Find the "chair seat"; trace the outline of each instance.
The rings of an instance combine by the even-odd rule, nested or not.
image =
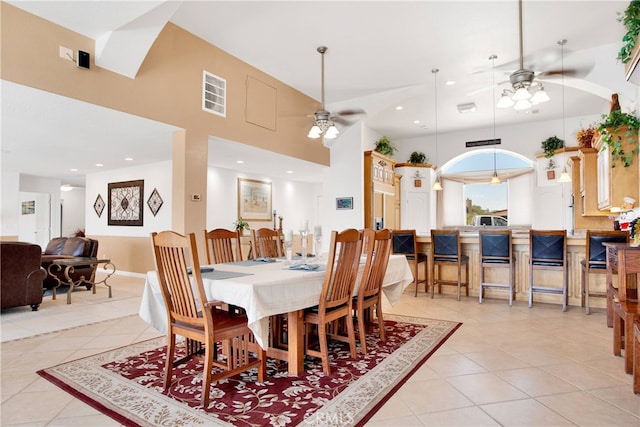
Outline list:
[[[563,267],[563,262],[540,261],[534,261],[531,263],[535,266],[546,266],[559,267]]]
[[[484,264],[501,264],[508,265],[510,264],[509,260],[495,259],[483,259],[482,262]]]
[[[419,262],[422,262],[427,260],[428,258],[426,254],[420,253],[419,253],[417,257]],[[415,260],[416,257],[413,255],[405,255],[407,259],[408,260],[412,261]]]
[[[434,257],[434,261],[437,262],[449,262],[456,263],[458,262],[457,258],[439,257]],[[466,262],[470,259],[469,258],[468,256],[463,254],[461,258],[461,262]]]

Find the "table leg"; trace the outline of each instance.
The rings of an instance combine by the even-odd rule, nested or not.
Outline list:
[[[301,375],[304,371],[304,331],[303,310],[299,310],[288,313],[288,368],[289,374],[296,375]]]
[[[67,293],[67,304],[71,304],[71,292],[72,292],[75,285],[74,281],[70,278],[70,273],[73,273],[74,269],[72,265],[67,265],[64,271],[65,278],[67,279],[69,286]]]

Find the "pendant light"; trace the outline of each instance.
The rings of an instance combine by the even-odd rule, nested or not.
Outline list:
[[[492,89],[493,103],[493,135],[494,143],[493,158],[494,168],[493,175],[489,184],[496,185],[502,184],[500,180],[497,173],[496,162],[496,150],[495,146],[496,134],[496,115],[495,104],[496,106],[495,97],[495,69],[494,71],[495,63],[495,59],[497,59],[497,55],[493,54],[488,58],[492,61]]]
[[[438,120],[437,97],[437,74],[439,71],[439,69],[435,68],[430,71],[434,74],[434,93],[435,127],[435,137],[436,159],[436,167],[437,169],[438,157]],[[439,172],[436,172],[436,180],[433,185],[432,190],[439,191],[443,190],[440,180],[439,176]]]
[[[565,124],[565,96],[564,73],[564,46],[568,41],[565,39],[560,39],[557,43],[561,48],[561,74],[562,82],[561,80],[562,88],[562,117],[563,135],[563,139],[567,140],[566,139]],[[572,182],[571,178],[567,172],[566,163],[557,182],[562,183],[568,183]]]

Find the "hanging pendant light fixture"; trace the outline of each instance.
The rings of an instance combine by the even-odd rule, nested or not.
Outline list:
[[[496,117],[495,104],[496,106],[495,97],[495,69],[494,71],[495,63],[495,59],[497,59],[497,55],[493,54],[488,58],[492,61],[492,81],[493,111],[493,138],[495,142],[496,136]],[[494,168],[493,175],[489,184],[496,185],[502,184],[500,180],[497,173],[496,160],[496,149],[494,143],[493,158]]]
[[[434,74],[434,96],[435,118],[435,131],[436,165],[437,169],[438,157],[438,120],[437,97],[437,74],[439,71],[439,69],[435,68],[430,71]],[[436,180],[433,185],[432,190],[439,191],[443,190],[440,180],[439,176],[439,172],[436,172]]]
[[[564,46],[568,41],[565,39],[561,39],[556,43],[561,46],[561,68],[562,72],[561,76],[562,80],[561,82],[562,86],[562,115],[563,135],[563,139],[567,140],[566,139],[565,124],[565,96],[564,73]],[[568,183],[572,182],[571,178],[567,172],[566,163],[557,182],[562,183]]]

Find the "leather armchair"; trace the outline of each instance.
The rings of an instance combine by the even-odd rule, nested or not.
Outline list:
[[[37,311],[43,299],[43,281],[47,274],[41,266],[41,247],[35,244],[23,242],[6,242],[0,242],[0,292],[1,308],[18,307],[26,305],[30,305],[33,311]]]
[[[67,258],[84,257],[96,258],[98,251],[98,241],[93,239],[82,237],[59,237],[51,240],[47,246],[41,258],[42,267],[49,272],[49,267],[55,259]],[[96,264],[83,266],[75,266],[70,276],[75,281],[79,280],[82,275],[89,281],[93,283],[95,276]],[[64,269],[57,270],[54,266],[50,271],[64,283],[68,283],[64,275]],[[57,281],[48,274],[44,282],[44,287],[51,289],[57,285]]]

